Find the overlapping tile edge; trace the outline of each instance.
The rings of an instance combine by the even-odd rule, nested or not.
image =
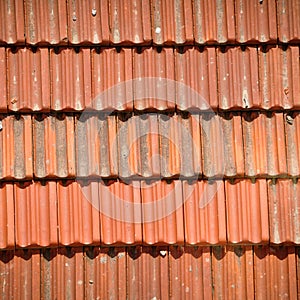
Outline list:
[[[281,43],[297,43],[300,39],[300,25],[297,21],[300,11],[300,5],[298,0],[288,1],[280,0],[275,2],[270,0],[258,1],[225,1],[208,0],[202,1],[160,1],[153,0],[143,1],[143,5],[139,2],[133,0],[119,1],[114,0],[96,1],[85,6],[83,0],[70,2],[63,0],[59,0],[52,2],[36,2],[32,0],[15,0],[10,3],[4,2],[0,5],[1,19],[0,42],[8,44],[47,45],[119,45],[124,46],[153,44],[158,45],[214,44],[277,43],[277,39]]]
[[[289,246],[285,247],[267,246],[225,246],[203,247],[139,247],[103,248],[96,247],[62,248],[34,250],[0,251],[0,279],[2,292],[4,297],[13,295],[18,298],[30,297],[53,298],[70,296],[74,298],[105,298],[109,297],[120,298],[139,298],[146,297],[150,299],[154,297],[167,299],[175,296],[186,297],[197,297],[197,299],[212,299],[226,295],[229,298],[276,298],[282,294],[291,299],[297,299],[299,292],[299,247]]]

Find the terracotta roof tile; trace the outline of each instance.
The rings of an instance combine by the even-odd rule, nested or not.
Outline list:
[[[95,298],[105,299],[110,297],[113,299],[122,299],[126,298],[127,288],[127,270],[126,266],[127,258],[127,254],[124,248],[95,248],[89,249],[84,253],[83,261],[85,274],[84,281],[84,287],[87,299],[97,299]],[[136,262],[132,262],[133,265]],[[51,284],[50,280],[49,284]]]
[[[276,4],[273,0],[257,1],[253,0],[249,1],[245,0],[239,0],[235,2],[236,26],[237,41],[241,43],[250,42],[259,42],[263,43],[265,42],[276,41],[277,36],[276,15]]]
[[[192,1],[181,1],[183,0],[172,2],[174,1],[165,0],[163,1],[151,0],[151,5],[152,9],[151,13],[152,17],[152,35],[154,44],[160,45],[163,44],[172,44],[174,43],[179,44],[190,43],[194,41],[193,32],[192,7]]]
[[[297,0],[285,1],[287,0],[278,0],[277,3],[277,10],[278,34],[279,40],[285,43],[293,41],[300,41],[300,25],[298,20],[300,13],[300,2]]]
[[[173,181],[169,183],[165,181],[157,181],[153,182],[141,181],[141,193],[143,208],[142,214],[143,220],[143,240],[145,244],[184,244],[184,226],[183,209],[182,205],[183,201],[182,194],[182,186],[180,182],[175,182]]]
[[[142,220],[141,199],[140,182],[132,182],[128,184],[120,182],[110,182],[107,185],[99,182],[99,189],[101,230],[101,240],[103,244],[110,245],[114,244],[118,245],[142,243]],[[97,207],[93,200],[93,206]]]
[[[51,108],[54,110],[73,110],[78,111],[91,106],[91,78],[90,49],[81,49],[77,52],[73,49],[63,49],[56,53],[54,49],[50,49],[51,80],[52,83],[51,88]]]
[[[6,53],[5,48],[0,48],[0,75],[1,73],[0,82],[0,111],[2,112],[6,112],[7,110],[7,89],[6,84],[7,80],[6,69],[7,71],[6,60]]]
[[[26,43],[35,45],[40,44],[44,45],[47,44],[58,44],[62,45],[68,43],[67,30],[67,18],[66,1],[62,0],[49,1],[45,1],[25,0],[25,25]],[[21,23],[21,19],[19,19],[19,23]]]
[[[34,184],[15,184],[14,187],[15,221],[15,231],[16,247],[28,247],[32,246],[36,247],[54,246],[58,244],[57,225],[57,210],[56,187],[56,182],[50,182],[44,185],[36,181]]]
[[[139,53],[136,49],[133,53],[133,78],[135,79],[133,83],[134,95],[134,108],[138,110],[152,109],[163,110],[171,109],[174,110],[175,106],[175,82],[172,82],[175,80],[174,57],[173,49],[169,48],[165,48],[160,51],[153,48],[148,48]]]
[[[59,243],[63,245],[98,244],[100,243],[100,217],[99,210],[96,209],[88,199],[95,199],[95,197],[98,193],[98,183],[93,182],[88,185],[86,185],[74,182],[70,183],[64,184],[57,183],[57,194],[58,216],[58,225]],[[94,205],[99,207],[98,203],[99,199],[95,200]]]
[[[195,37],[195,42],[200,44],[209,43],[218,43],[235,42],[235,33],[234,2],[230,0],[224,0],[220,1],[212,0],[214,1],[207,0],[203,1],[197,0],[193,2],[194,31]]]
[[[225,207],[225,201],[224,184],[222,181],[216,182],[199,181],[190,184],[189,182],[185,181],[183,183],[184,218],[185,226],[185,240],[187,244],[222,244],[226,242],[226,230]]]
[[[31,117],[27,115],[24,115],[19,117],[11,116],[6,117],[1,120],[2,128],[0,131],[0,178],[11,179],[13,178],[18,179],[29,179],[33,177],[32,137],[30,133],[32,129]]]
[[[82,177],[89,176],[114,177],[118,175],[117,150],[116,118],[113,116],[101,117],[101,115],[97,116],[91,116],[85,115],[81,118],[75,118],[75,129],[76,141],[75,145],[76,149],[76,177]]]
[[[261,243],[269,241],[268,203],[267,194],[267,186],[265,180],[257,180],[254,184],[249,180],[242,180],[233,184],[226,180],[225,182],[227,227],[227,235],[229,243]]]
[[[244,144],[245,168],[245,174],[249,176],[263,176],[267,175],[272,176],[284,175],[287,171],[286,156],[285,142],[284,129],[283,114],[277,113],[271,115],[255,112],[250,113],[243,113],[242,117]]]
[[[244,144],[242,126],[241,115],[237,113],[229,113],[222,116],[221,122],[222,124],[222,129],[224,144],[224,175],[230,177],[237,177],[244,176],[244,163],[243,142]]]
[[[260,81],[261,105],[262,109],[279,108],[288,109],[295,108],[299,108],[300,104],[300,89],[299,84],[300,78],[299,55],[299,47],[293,47],[291,46],[286,49],[282,49],[278,47],[264,51],[260,48],[259,55],[259,73]]]
[[[116,44],[149,44],[151,40],[151,28],[150,5],[150,1],[148,0],[142,2],[135,0],[124,0],[126,1],[109,0],[109,9],[110,39],[111,43]]]
[[[0,42],[10,44],[25,44],[24,23],[24,12],[23,1],[17,0],[11,1],[2,1],[0,4]]]
[[[34,175],[39,178],[52,177],[75,177],[75,153],[74,120],[72,116],[68,116],[62,115],[59,119],[52,116],[44,117],[33,117],[33,124],[34,158]]]
[[[128,286],[128,297],[132,299],[140,299],[144,298],[151,299],[155,298],[160,299],[168,299],[169,295],[169,281],[167,280],[169,271],[168,253],[167,249],[155,247],[156,248],[144,247],[135,247],[133,248],[129,248],[126,256],[128,268],[127,274]]]
[[[269,203],[270,225],[270,242],[277,244],[285,242],[291,242],[296,244],[300,243],[300,220],[299,216],[300,208],[300,190],[299,185],[291,180],[279,180],[275,183],[269,180],[268,185]]]
[[[31,111],[50,110],[50,74],[48,49],[40,48],[34,52],[29,49],[26,48],[20,49],[15,52],[10,49],[7,50],[7,72],[8,104],[9,109],[15,111]]]
[[[297,297],[297,291],[295,255],[295,247],[283,247],[275,248],[267,246],[255,246],[253,255],[254,257],[254,272],[255,298],[260,299],[286,297],[292,299]]]
[[[299,148],[300,142],[300,117],[299,113],[293,113],[291,114],[285,114],[284,116],[285,120],[284,125],[285,123],[286,144],[287,158],[288,174],[292,176],[299,176],[300,174],[300,146]]]
[[[1,238],[0,243],[0,249],[6,249],[13,248],[15,244],[14,235],[14,205],[13,184],[1,184],[0,187],[0,234]]]
[[[241,299],[247,299],[254,298],[255,287],[254,282],[253,257],[251,246],[246,246],[234,247],[230,246],[224,247],[217,246],[212,248],[212,274],[214,290],[213,293],[215,299],[225,297],[228,299],[240,298]]]
[[[175,298],[178,297],[182,299],[187,299],[191,298],[200,299],[212,299],[213,295],[210,291],[213,287],[211,269],[211,255],[209,247],[184,247],[171,246],[169,253],[169,264],[170,296]]]
[[[97,110],[132,110],[133,106],[133,95],[132,84],[128,83],[132,78],[133,73],[132,50],[130,49],[122,49],[118,51],[115,49],[105,49],[102,51],[92,50],[91,54],[92,66],[92,106]]]
[[[181,110],[192,109],[198,109],[207,110],[209,107],[214,108],[218,108],[217,87],[217,71],[216,50],[213,48],[206,48],[202,51],[196,48],[187,48],[182,52],[176,51],[175,54],[176,81],[180,83],[176,85],[177,90],[176,99],[177,108]]]
[[[217,47],[218,69],[218,78],[219,100],[219,107],[222,109],[235,109],[259,107],[260,105],[259,84],[258,63],[257,48],[248,47],[243,51],[239,48],[229,48],[224,53]]]
[[[72,1],[67,3],[68,11],[68,34],[69,42],[76,45],[103,44],[108,44],[109,38],[109,28],[108,24],[109,12],[109,5],[108,1],[103,1],[99,0],[91,1],[87,3],[81,0]]]

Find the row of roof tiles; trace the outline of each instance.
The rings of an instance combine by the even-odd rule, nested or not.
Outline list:
[[[170,182],[162,181],[134,181],[128,184],[117,181],[106,184],[93,181],[89,183],[73,182],[21,183],[14,184],[10,183],[2,184],[0,190],[0,249],[10,248],[87,245],[132,245],[136,244],[153,245],[182,244],[195,245],[237,243],[271,243],[275,244],[288,243],[300,244],[300,183],[292,180],[280,179],[276,181],[261,179],[254,181],[245,179],[238,181],[187,181],[175,180]]]
[[[11,296],[17,299],[29,299],[35,297],[43,299],[61,299],[65,298],[76,299],[171,299],[175,298],[186,299],[218,299],[222,298],[235,299],[298,299],[300,290],[299,255],[299,247],[239,246],[231,246],[221,247],[172,247],[168,248],[150,247],[122,248],[94,248],[83,250],[82,248],[33,250],[0,251],[0,287],[4,298]]]
[[[298,46],[290,46],[286,48],[273,47],[266,50],[249,47],[242,50],[240,47],[228,48],[224,51],[220,48],[186,48],[180,51],[169,48],[158,49],[154,48],[147,48],[140,52],[138,49],[101,49],[63,49],[57,52],[53,49],[42,48],[35,50],[24,48],[15,50],[0,48],[0,71],[3,75],[0,79],[0,111],[61,111],[81,111],[85,109],[106,110],[143,110],[147,109],[166,110],[174,110],[176,106],[180,110],[198,109],[202,110],[213,109],[247,109],[251,108],[268,109],[300,109],[300,67]]]
[[[89,115],[75,116],[63,114],[59,116],[34,116],[28,115],[0,117],[1,128],[0,133],[0,180],[29,180],[33,178],[120,178],[124,179],[137,178],[145,179],[182,177],[186,178],[197,177],[254,177],[258,178],[281,177],[300,177],[300,114],[293,112],[293,114],[248,112],[240,113],[231,113],[225,114],[192,114],[188,116],[174,114],[173,116],[151,113],[136,115],[126,119],[119,115]]]
[[[260,1],[256,0],[207,0],[203,1],[197,0],[176,1],[170,0],[159,1],[155,0],[138,1],[134,0],[119,1],[115,0],[98,0],[87,3],[83,0],[78,0],[70,2],[65,0],[46,1],[22,0],[4,1],[0,4],[0,42],[11,44],[17,43],[22,44],[65,45],[69,43],[75,45],[106,44],[128,45],[153,43],[157,45],[174,44],[236,43],[271,42],[288,42],[300,40],[300,27],[298,18],[300,11],[300,5],[298,0],[281,0],[277,1],[267,0]]]

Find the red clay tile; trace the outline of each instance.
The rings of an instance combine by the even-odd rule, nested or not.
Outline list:
[[[8,55],[7,62],[7,76],[8,84],[7,82],[8,94],[8,106],[10,110],[17,111],[31,111],[50,110],[50,93],[49,58],[48,49],[40,48],[34,52],[26,48],[23,49],[20,49],[15,52],[10,49],[6,50]]]
[[[175,109],[175,81],[174,58],[173,49],[169,48],[165,48],[160,51],[154,48],[148,48],[139,53],[136,49],[133,54],[133,76],[134,80],[133,84],[134,98],[134,108],[138,110],[154,109],[159,110]]]
[[[183,182],[184,219],[185,225],[185,240],[187,244],[222,244],[226,242],[226,225],[225,204],[224,183],[221,181],[212,182],[202,181],[198,181],[190,183],[184,180]]]
[[[2,126],[2,130],[0,130],[0,178],[11,179],[13,178],[18,179],[28,179],[32,178],[33,172],[32,159],[32,126],[31,117],[27,115],[24,115],[19,118],[13,116],[9,116],[1,120]]]
[[[6,249],[14,247],[15,242],[14,215],[14,207],[13,188],[13,184],[1,184],[0,187],[0,249]]]
[[[58,244],[57,227],[57,211],[56,188],[56,182],[49,182],[45,184],[41,184],[40,182],[36,182],[33,184],[28,183],[22,184],[15,184],[14,187],[15,209],[15,221],[16,247],[41,246],[43,247],[56,245]]]
[[[192,0],[185,1],[181,0],[177,1],[166,0],[162,1],[156,0],[151,0],[152,31],[152,35],[154,44],[158,45],[167,44],[188,44],[193,43],[194,39],[193,32],[192,7]]]
[[[300,117],[299,113],[296,113],[292,114],[284,114],[285,124],[286,149],[287,154],[287,158],[288,174],[292,176],[299,176],[300,172],[300,146],[299,148],[300,142]]]
[[[141,243],[142,239],[142,226],[141,205],[140,182],[132,182],[128,184],[120,182],[113,182],[107,184],[99,183],[100,213],[101,212],[100,218],[101,222],[101,242],[108,245],[116,244],[117,245]]]
[[[85,291],[87,299],[125,299],[127,290],[126,285],[127,276],[126,275],[126,253],[124,248],[94,248],[87,250],[84,257],[85,267]]]
[[[276,244],[283,243],[287,243],[291,242],[296,244],[300,244],[300,220],[299,216],[300,208],[300,183],[294,182],[291,180],[283,180],[279,179],[276,183],[271,181],[268,182],[269,205],[270,233],[270,241]]]
[[[199,115],[194,115],[187,116],[179,115],[175,115],[171,117],[159,115],[158,119],[159,123],[160,158],[161,176],[166,177],[180,176],[189,177],[198,176],[202,172],[201,158],[200,135],[200,130]]]
[[[231,247],[233,246],[221,247],[212,247],[212,274],[214,290],[213,291],[214,299],[254,299],[255,285],[254,287],[253,257],[251,246]]]
[[[10,292],[9,296],[15,299],[31,299],[35,297],[40,294],[40,287],[41,283],[40,276],[40,255],[39,250],[16,250],[14,258],[11,262],[10,270],[9,272],[11,276],[10,280],[8,280],[9,292]]]
[[[300,107],[300,88],[299,84],[300,78],[299,55],[299,47],[288,46],[286,50],[278,47],[268,49],[267,51],[259,50],[259,65],[260,87],[262,106],[263,109],[278,108],[288,109]]]
[[[56,110],[74,111],[79,111],[91,106],[91,78],[90,49],[81,48],[78,53],[73,49],[64,49],[56,53],[54,49],[50,49],[50,58],[52,90],[51,93],[52,96],[51,101],[51,109]]]
[[[267,187],[265,179],[258,180],[254,183],[247,179],[244,179],[233,184],[228,181],[225,181],[226,204],[227,228],[227,234],[228,242],[233,243],[260,243],[269,241],[268,203],[267,194]]]
[[[291,299],[297,299],[296,265],[295,256],[295,247],[282,247],[256,246],[254,248],[254,273],[255,295],[255,299],[278,299],[282,298]]]
[[[259,107],[260,103],[259,86],[258,61],[257,48],[248,47],[243,51],[239,48],[229,48],[224,53],[217,47],[218,71],[219,108],[224,109],[234,109]]]
[[[209,247],[182,247],[172,246],[170,250],[169,259],[170,297],[176,299],[212,299],[213,294],[212,291],[211,257]]]
[[[117,157],[117,151],[116,120],[114,116],[85,116],[81,117],[75,121],[76,143],[76,157],[77,171],[76,173],[77,177],[96,176],[106,177],[117,176],[118,172]]]
[[[146,244],[183,244],[184,240],[184,231],[182,188],[181,182],[177,181],[169,183],[165,181],[154,181],[152,182],[142,181],[141,184],[142,209],[143,227],[143,242]]]
[[[223,177],[225,169],[224,152],[225,148],[224,141],[225,143],[221,118],[217,114],[209,112],[211,113],[206,113],[200,114],[201,141],[201,145],[203,166],[203,172],[204,176],[209,177]]]
[[[92,105],[96,110],[132,110],[133,104],[133,89],[131,80],[132,78],[132,50],[124,48],[119,51],[115,49],[105,49],[99,52],[96,50],[92,50],[91,55],[92,69],[92,98],[93,102]]]
[[[243,113],[242,117],[244,144],[245,168],[245,174],[249,176],[263,176],[267,175],[274,176],[279,176],[287,173],[286,156],[284,131],[283,114],[279,113],[269,114],[254,112],[248,113]]]
[[[102,1],[97,0],[86,2],[82,0],[77,0],[68,2],[68,32],[69,42],[72,44],[90,45],[91,44],[108,44],[109,38],[109,26],[108,22],[109,12],[109,6],[108,1]]]
[[[86,183],[82,182],[68,182],[65,184],[57,183],[57,190],[58,212],[58,225],[59,243],[63,245],[83,245],[100,244],[100,217],[98,207],[99,207],[98,188],[98,184],[95,182]]]
[[[75,147],[74,143],[75,139],[74,134],[74,117],[62,115],[59,119],[52,116],[38,118],[40,117],[34,117],[33,122],[33,132],[34,154],[34,175],[39,178],[50,177],[75,177]]]
[[[277,11],[278,33],[278,37],[280,41],[285,43],[290,42],[295,42],[300,40],[300,26],[299,22],[300,8],[300,2],[297,0],[293,0],[289,1],[285,0],[277,0]]]
[[[128,248],[127,263],[128,268],[127,272],[128,288],[128,299],[169,299],[168,261],[167,251],[159,248],[141,247]]]
[[[0,48],[0,75],[1,73],[0,82],[0,111],[2,112],[6,112],[7,110],[7,92],[6,87],[7,77],[6,73],[7,69],[6,62],[6,53],[5,48]]]
[[[241,43],[252,42],[275,42],[277,38],[276,9],[276,3],[271,0],[258,1],[254,0],[240,0],[235,2],[236,28],[236,37],[237,41]]]
[[[10,44],[25,44],[24,20],[24,16],[23,1],[17,0],[11,1],[0,1],[0,42]]]
[[[222,116],[222,126],[224,142],[224,174],[229,177],[238,176],[244,176],[244,166],[243,143],[243,137],[241,117],[240,114],[234,113],[229,113]]]
[[[146,44],[150,43],[151,39],[151,28],[150,5],[150,1],[148,0],[142,2],[135,0],[127,0],[123,1],[113,0],[109,0],[110,10],[109,18],[110,30],[110,39],[111,43],[116,44],[128,45],[135,44]]]
[[[233,42],[235,39],[235,30],[234,7],[234,2],[229,0],[221,0],[223,1],[212,0],[214,1],[208,0],[203,1],[199,0],[194,0],[193,3],[194,28],[195,42],[200,44],[211,43],[218,43]]]
[[[176,103],[179,110],[191,110],[196,109],[205,110],[218,107],[217,90],[217,73],[216,68],[217,64],[216,59],[216,53],[214,48],[206,48],[202,51],[196,48],[187,48],[182,52],[176,51],[175,56],[176,78],[177,83],[176,88],[177,88]]]
[[[58,44],[62,45],[67,43],[68,39],[67,34],[67,19],[66,2],[63,0],[47,1],[25,0],[25,27],[26,43],[31,44]]]

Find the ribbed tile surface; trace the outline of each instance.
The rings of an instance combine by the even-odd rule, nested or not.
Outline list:
[[[110,34],[110,39],[111,43],[116,44],[148,44],[151,40],[151,27],[150,6],[150,2],[149,0],[141,2],[137,0],[127,0],[123,1],[113,0],[109,0],[110,10],[109,18]]]
[[[10,248],[14,247],[15,242],[14,239],[14,211],[13,188],[13,184],[1,184],[0,187],[0,234],[1,238],[0,243],[0,249]]]
[[[300,26],[299,22],[300,8],[300,2],[297,0],[292,0],[290,1],[284,0],[277,1],[278,33],[279,40],[285,43],[288,42],[299,41],[300,37]]]
[[[91,106],[91,78],[90,49],[81,49],[77,52],[73,49],[63,49],[57,52],[51,48],[50,53],[51,77],[52,86],[51,95],[52,95],[51,102],[51,108],[56,111],[67,110],[73,110],[78,111]]]
[[[250,1],[244,0],[236,0],[235,3],[236,25],[237,30],[236,34],[236,38],[238,42],[242,43],[249,42],[259,42],[263,43],[266,42],[275,41],[277,37],[276,16],[276,3],[271,0],[265,0],[261,1],[251,0]]]
[[[233,184],[228,181],[225,182],[227,227],[227,234],[228,242],[233,243],[261,243],[269,240],[268,204],[266,180],[257,180],[254,184],[249,180],[242,180]]]
[[[193,40],[193,31],[192,8],[192,4],[190,0],[186,1],[180,0],[172,1],[168,0],[162,1],[155,0],[151,0],[152,16],[152,32],[153,42],[158,45],[165,44],[173,44],[171,43],[182,44],[194,41]]]
[[[44,184],[37,182],[33,184],[29,183],[22,184],[22,183],[14,185],[15,222],[15,231],[16,247],[26,247],[31,246],[38,247],[55,246],[58,244],[57,225],[57,210],[56,187],[55,181]]]
[[[96,298],[125,298],[136,299],[147,298],[167,299],[172,298],[189,299],[197,297],[197,299],[216,299],[222,297],[246,299],[250,298],[265,299],[278,299],[282,298],[297,299],[297,274],[296,265],[298,257],[298,249],[293,247],[283,247],[255,246],[253,250],[251,246],[203,247],[177,247],[163,248],[158,247],[108,248],[66,248],[34,250],[0,251],[0,275],[1,289],[4,297],[23,298],[29,297],[50,298],[66,297],[83,299]]]
[[[109,38],[109,28],[108,24],[109,10],[109,5],[108,1],[94,0],[87,3],[82,0],[78,0],[74,1],[68,2],[68,38],[70,43],[75,45],[104,44],[108,44]]]
[[[226,231],[225,208],[225,200],[224,185],[223,181],[209,182],[200,181],[190,184],[184,180],[183,185],[184,216],[185,228],[185,241],[189,244],[221,244],[226,242]]]
[[[17,50],[16,53],[10,49],[7,50],[7,78],[8,100],[8,106],[11,111],[31,111],[50,110],[50,73],[48,49],[42,48],[39,49],[34,52],[26,48]]]
[[[30,179],[33,175],[33,166],[32,137],[30,133],[32,129],[32,124],[31,117],[27,115],[18,117],[12,116],[8,116],[1,120],[2,129],[0,131],[0,178],[13,179]]]
[[[216,69],[217,65],[216,58],[216,52],[214,48],[207,48],[202,51],[196,48],[187,48],[182,52],[176,51],[175,54],[176,80],[178,82],[176,85],[176,100],[177,108],[181,110],[190,110],[197,109],[206,110],[210,108],[218,108],[217,87],[217,73]]]
[[[92,67],[92,101],[91,105],[97,110],[106,110],[110,111],[115,110],[132,110],[133,106],[133,87],[131,82],[133,70],[132,59],[132,49],[123,49],[119,51],[115,49],[106,49],[101,51],[92,50],[91,55]]]
[[[52,177],[75,177],[75,149],[74,126],[74,117],[62,115],[59,119],[52,116],[42,118],[36,117],[33,119],[34,161],[34,175],[39,178]]]
[[[58,44],[63,45],[68,42],[67,29],[67,17],[66,2],[63,0],[46,1],[30,0],[24,1],[25,5],[25,29],[26,43],[35,45],[38,44],[44,45],[47,44]]]
[[[193,2],[194,30],[195,42],[199,44],[212,43],[220,43],[231,42],[235,41],[235,27],[234,6],[234,2],[229,0],[212,0],[214,1],[208,0],[203,1],[197,0]]]
[[[0,48],[0,74],[2,74],[0,78],[0,111],[2,112],[6,112],[7,110],[7,95],[6,90],[7,92],[6,83],[7,78],[6,71],[7,66],[6,57],[6,53],[5,48]]]
[[[271,181],[268,182],[269,205],[270,219],[270,240],[272,243],[279,244],[285,242],[291,242],[296,244],[300,244],[300,192],[299,185],[291,180],[278,180],[276,183]]]
[[[1,1],[0,6],[0,41],[9,44],[25,44],[24,25],[24,1],[16,0],[11,1]]]

